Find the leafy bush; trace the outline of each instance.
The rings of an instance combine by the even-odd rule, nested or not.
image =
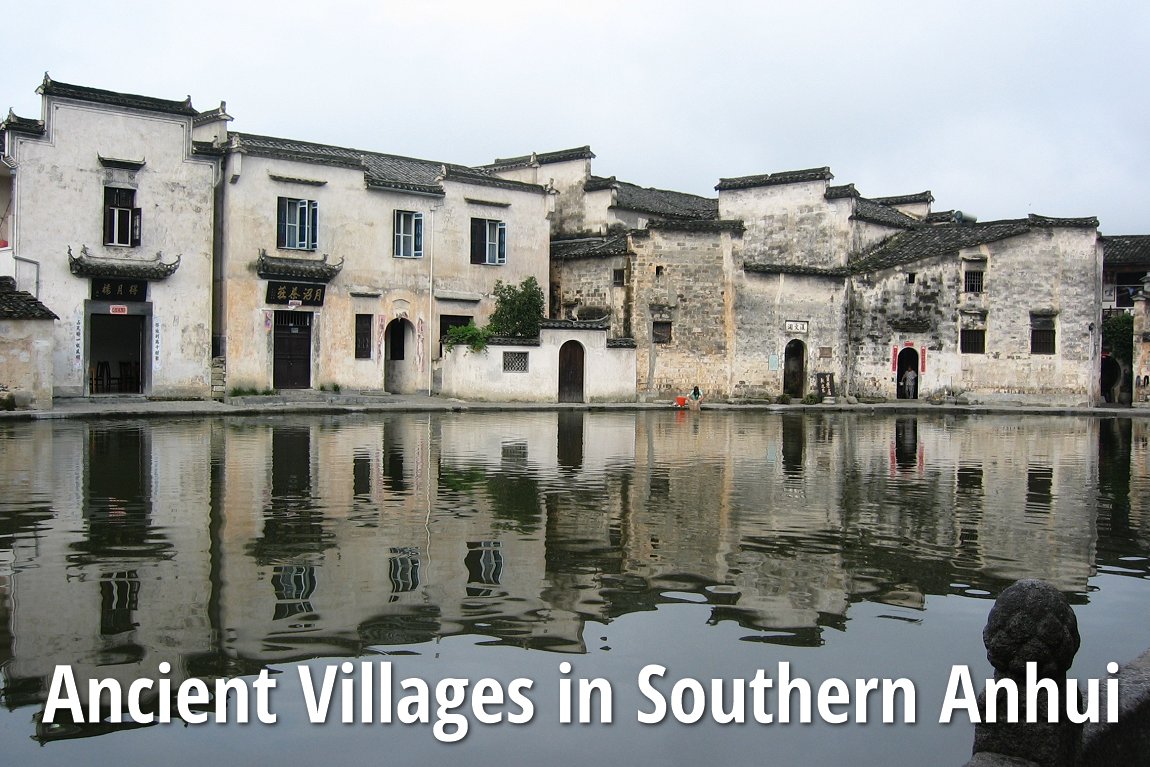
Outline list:
[[[480,352],[485,350],[491,334],[489,330],[470,323],[468,325],[450,327],[442,340],[444,348],[449,350],[458,345],[465,346],[474,352]]]
[[[546,305],[544,293],[534,277],[529,276],[516,286],[497,281],[493,290],[496,300],[496,307],[486,327],[490,336],[535,338],[539,336],[540,322],[544,314]]]
[[[778,395],[775,399],[775,404],[785,405],[789,405],[791,401],[791,397],[787,394],[783,393]]]
[[[802,404],[809,405],[820,404],[823,399],[822,395],[817,393],[809,393],[802,398]]]

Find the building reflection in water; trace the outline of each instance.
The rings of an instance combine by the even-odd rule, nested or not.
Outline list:
[[[177,661],[174,676],[248,673],[267,664],[325,656],[344,656],[456,634],[483,635],[487,642],[565,652],[585,652],[584,624],[653,609],[687,592],[710,605],[709,623],[735,622],[752,632],[747,640],[817,646],[828,628],[846,630],[850,605],[865,600],[920,610],[932,594],[991,596],[1018,577],[1042,577],[1082,602],[1098,563],[1122,561],[1131,574],[1145,576],[1129,558],[1148,549],[1147,437],[1144,424],[1118,420],[944,416],[884,418],[829,414],[564,412],[240,419],[104,427],[77,423],[6,427],[0,456],[0,634],[5,706],[41,705],[55,663],[73,663],[78,675],[132,679],[153,674],[160,660]]]

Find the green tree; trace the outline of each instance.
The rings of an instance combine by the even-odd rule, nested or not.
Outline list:
[[[528,276],[517,286],[498,281],[494,287],[496,306],[486,329],[492,336],[536,338],[539,334],[540,323],[545,311],[545,297],[541,288],[533,276]]]
[[[1133,345],[1133,317],[1130,313],[1112,314],[1104,320],[1102,327],[1102,337],[1103,349],[1110,351],[1114,358],[1123,368],[1124,372],[1132,369]]]

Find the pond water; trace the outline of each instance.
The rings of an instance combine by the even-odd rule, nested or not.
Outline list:
[[[348,762],[508,764],[962,764],[969,755],[974,728],[962,713],[949,726],[937,723],[953,666],[967,664],[977,687],[991,673],[980,638],[993,597],[1019,577],[1045,578],[1069,597],[1084,639],[1070,676],[1105,679],[1107,661],[1128,661],[1150,647],[1150,423],[1141,420],[1052,417],[592,411],[37,422],[0,425],[0,736],[6,764],[37,765],[239,762],[311,765],[328,758]],[[143,725],[102,712],[102,721],[71,722],[65,675],[74,680],[86,719],[89,679],[140,685],[143,713],[162,710],[161,683],[236,680],[232,691],[207,700],[166,724]],[[765,696],[772,724],[754,721],[750,681],[760,674],[780,683],[784,673],[818,687],[836,677],[849,688],[848,722],[831,725],[815,706],[811,724],[798,722],[802,693],[787,695],[791,721],[784,723],[778,696]],[[913,725],[904,693],[887,725],[877,695],[858,703],[856,680],[908,679],[915,693]],[[325,724],[307,706],[326,676],[332,687]],[[675,715],[673,688],[689,677],[706,695],[682,694]],[[666,670],[645,695],[638,684],[654,663]],[[638,714],[656,712],[656,698],[669,705],[659,724],[639,723]],[[560,703],[569,685],[574,701],[567,724]],[[738,709],[747,721],[721,724],[722,712]],[[60,705],[52,725],[42,720],[48,702]],[[716,711],[710,679],[723,685]]]

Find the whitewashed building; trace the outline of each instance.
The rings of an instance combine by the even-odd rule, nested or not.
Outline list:
[[[164,397],[208,397],[210,392],[213,195],[219,160],[212,148],[193,142],[193,121],[198,114],[189,101],[167,100],[112,92],[56,82],[46,76],[38,91],[43,99],[40,119],[23,118],[10,113],[0,126],[4,149],[0,155],[0,207],[6,211],[0,234],[0,274],[15,277],[17,288],[30,293],[60,317],[54,329],[53,376],[56,395],[146,394]]]
[[[515,285],[530,276],[545,284],[548,265],[548,193],[542,186],[499,178],[461,166],[292,140],[224,131],[228,117],[224,113],[203,119],[201,132],[225,150],[220,209],[223,223],[218,258],[215,315],[218,344],[226,360],[230,389],[347,388],[405,393],[436,390],[441,336],[453,325],[485,322],[494,308],[493,289],[498,280]]]

